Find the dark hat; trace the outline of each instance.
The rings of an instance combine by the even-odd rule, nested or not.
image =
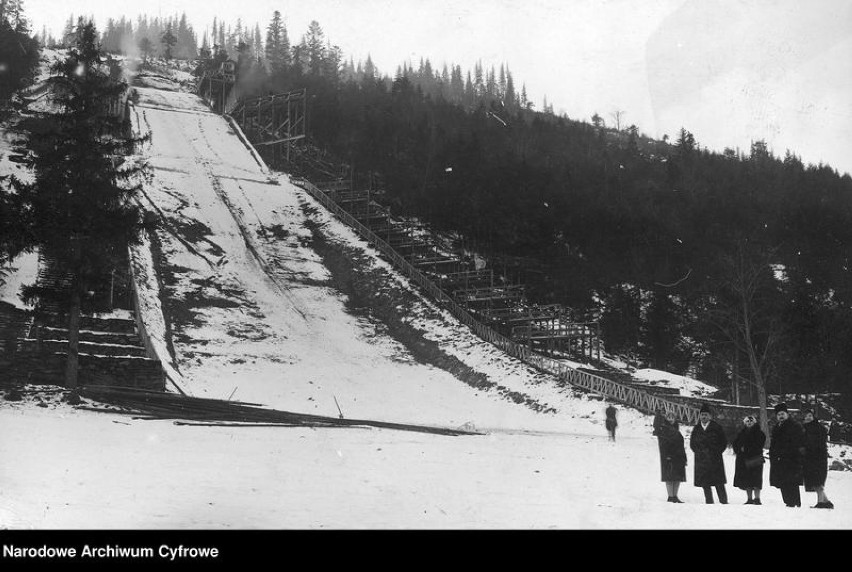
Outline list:
[[[816,419],[816,411],[812,408],[807,408],[803,410],[802,414],[803,416],[808,413],[812,414]]]
[[[780,403],[776,405],[774,409],[776,414],[777,413],[781,411],[787,412],[788,410],[787,405],[784,403]]]
[[[712,410],[708,404],[703,404],[701,408],[700,409],[700,413],[704,413],[705,412],[711,414],[712,414]]]

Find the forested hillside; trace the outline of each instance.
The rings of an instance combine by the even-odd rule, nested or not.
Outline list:
[[[237,62],[238,87],[245,96],[308,88],[308,141],[352,167],[356,174],[377,173],[396,212],[417,217],[437,230],[457,233],[466,243],[528,284],[533,302],[566,304],[581,311],[600,311],[607,350],[661,369],[693,373],[721,387],[763,379],[771,392],[848,391],[852,366],[852,277],[849,266],[852,225],[852,179],[827,165],[804,165],[793,149],[779,157],[760,140],[748,150],[708,151],[686,127],[666,141],[650,141],[635,125],[619,129],[605,126],[600,119],[557,116],[547,104],[538,112],[507,65],[463,71],[460,66],[403,62],[390,79],[369,61],[354,63],[326,37],[317,21],[297,40],[292,41],[278,12],[260,35],[258,26],[215,24],[210,38],[205,34],[198,49],[201,67],[231,58]],[[108,40],[113,47],[146,45],[127,21],[119,27],[133,41]],[[187,27],[175,18],[160,29]],[[196,45],[185,40],[181,53],[192,53]]]
[[[393,79],[381,76],[369,60],[364,64],[343,64],[340,50],[332,49],[315,22],[301,42],[278,57],[269,36],[261,62],[237,54],[246,94],[307,88],[310,95],[309,139],[361,173],[379,172],[396,211],[420,218],[439,230],[456,232],[491,260],[522,277],[536,302],[561,302],[581,310],[600,310],[607,348],[659,368],[694,373],[725,388],[735,376],[745,383],[759,376],[773,392],[845,390],[852,370],[852,276],[849,269],[849,246],[852,242],[852,179],[825,165],[804,165],[793,149],[778,157],[760,140],[748,150],[707,151],[685,127],[669,141],[649,141],[635,125],[621,130],[606,127],[597,115],[592,122],[556,116],[548,106],[541,113],[516,89],[507,67],[484,72],[480,65],[465,76],[457,65],[439,72],[427,61],[399,67]]]

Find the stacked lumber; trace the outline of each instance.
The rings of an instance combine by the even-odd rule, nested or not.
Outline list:
[[[79,392],[81,396],[91,400],[119,407],[122,412],[137,414],[146,419],[172,419],[181,424],[201,424],[239,426],[273,425],[278,426],[342,427],[368,427],[428,433],[451,436],[480,434],[473,431],[368,420],[347,419],[269,409],[257,404],[196,397],[138,389],[110,386],[83,386]],[[100,411],[116,411],[96,408]],[[82,405],[82,409],[93,409]]]

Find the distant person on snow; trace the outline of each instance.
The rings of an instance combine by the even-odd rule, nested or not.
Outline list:
[[[616,441],[616,428],[618,424],[616,417],[617,413],[617,409],[611,404],[606,408],[605,413],[606,417],[605,426],[610,436],[611,441]]]
[[[735,472],[733,485],[746,491],[747,497],[746,504],[761,505],[760,492],[762,487],[764,459],[763,450],[767,436],[759,427],[754,416],[748,415],[743,420],[744,426],[733,441],[733,450],[736,455]]]
[[[657,436],[660,451],[661,481],[665,482],[668,495],[667,502],[682,503],[678,496],[679,485],[686,481],[685,470],[687,459],[684,444],[684,440],[679,428],[674,412],[669,411],[659,424],[655,432]]]
[[[805,450],[803,468],[803,483],[807,492],[817,492],[817,503],[813,508],[822,508],[833,509],[834,505],[826,496],[824,488],[828,469],[827,430],[818,422],[814,409],[806,409],[804,413],[804,421],[803,425],[804,431]]]
[[[784,503],[788,507],[801,507],[800,488],[803,478],[803,457],[805,450],[805,442],[804,431],[801,425],[789,416],[787,404],[781,403],[775,406],[776,423],[771,432],[771,438],[769,451],[770,463],[770,485],[780,489]]]
[[[699,421],[694,427],[690,439],[690,448],[695,454],[694,477],[694,485],[703,489],[706,504],[714,504],[711,486],[716,488],[718,499],[721,504],[728,504],[727,493],[725,488],[726,478],[722,455],[727,447],[727,440],[721,425],[712,419],[712,409],[706,404],[700,408]]]

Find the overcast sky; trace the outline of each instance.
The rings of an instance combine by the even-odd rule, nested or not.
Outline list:
[[[58,34],[69,15],[93,15],[101,28],[108,17],[135,16],[142,11],[163,17],[184,12],[200,37],[216,16],[233,25],[238,17],[251,26],[258,22],[264,32],[274,9],[283,13],[291,40],[298,41],[312,19],[318,21],[330,40],[356,61],[370,55],[381,71],[391,76],[404,59],[418,64],[421,57],[430,59],[434,67],[454,63],[470,70],[478,59],[486,66],[508,63],[519,89],[522,82],[539,110],[545,95],[556,111],[587,122],[595,111],[611,123],[613,111],[623,111],[623,123],[634,123],[650,137],[674,136],[682,125],[694,134],[699,144],[719,151],[726,146],[748,149],[752,140],[765,139],[777,156],[791,148],[807,163],[826,162],[842,172],[852,172],[852,1],[846,0],[572,0],[244,0],[25,0],[25,9],[36,32],[44,26]]]

